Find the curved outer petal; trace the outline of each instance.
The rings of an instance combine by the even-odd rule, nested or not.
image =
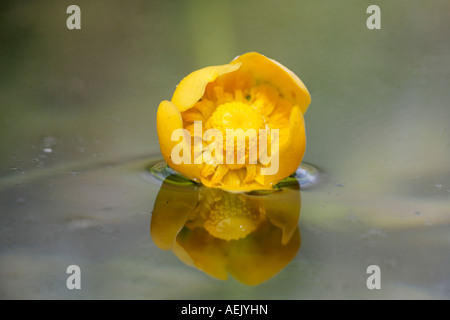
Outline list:
[[[284,245],[289,242],[298,226],[301,209],[301,201],[300,186],[297,180],[293,184],[286,187],[279,191],[263,196],[245,195],[251,198],[255,201],[259,201],[260,206],[264,208],[267,216],[271,223],[282,230],[281,244]]]
[[[160,248],[164,250],[172,249],[178,234],[185,224],[188,218],[190,213],[194,210],[198,203],[198,191],[196,186],[185,186],[182,188],[164,181],[156,198],[152,214],[150,230],[151,236],[155,244]]]
[[[272,226],[263,226],[251,236],[239,242],[232,242],[228,243],[228,264],[227,268],[229,272],[234,278],[243,283],[249,285],[257,285],[271,278],[289,264],[295,256],[300,248],[301,244],[301,238],[298,226],[297,225],[289,241],[285,244],[281,244],[281,230]]]
[[[257,178],[260,183],[266,186],[269,185],[273,185],[292,174],[299,166],[303,158],[306,146],[306,139],[303,115],[298,106],[294,106],[291,111],[289,122],[289,137],[288,142],[281,146],[279,150],[279,168],[277,173],[273,175],[262,175]]]
[[[248,71],[252,74],[256,81],[261,80],[266,81],[278,88],[278,89],[284,97],[294,105],[299,106],[303,113],[305,113],[311,101],[310,95],[306,87],[300,79],[290,70],[276,61],[255,52],[250,52],[235,58],[230,64],[242,64],[240,70],[244,71]]]
[[[164,100],[160,104],[157,113],[157,131],[161,152],[167,164],[173,169],[179,172],[187,178],[194,181],[198,181],[199,177],[200,177],[199,166],[194,164],[186,164],[182,163],[178,165],[173,163],[171,159],[171,154],[174,147],[181,142],[171,140],[172,133],[177,129],[183,129],[183,121],[180,112],[172,102]]]
[[[178,236],[177,241],[174,247],[174,252],[183,262],[196,268],[218,279],[225,280],[228,278],[226,266],[227,266],[227,258],[226,249],[227,245],[225,240],[214,238],[203,228],[195,228],[187,231],[182,235]]]
[[[217,66],[206,67],[193,72],[184,78],[178,85],[174,93],[171,101],[175,104],[180,112],[190,109],[204,94],[207,84],[214,81],[218,77],[224,74],[232,72],[240,68],[240,63],[236,62],[236,63]]]

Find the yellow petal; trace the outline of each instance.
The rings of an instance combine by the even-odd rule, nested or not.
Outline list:
[[[261,197],[256,197],[264,208],[267,216],[271,223],[282,230],[282,234],[281,243],[284,245],[289,242],[297,228],[301,210],[301,204],[300,187],[297,181],[291,185],[285,187],[281,190],[269,195]]]
[[[199,228],[195,228],[191,230],[186,228],[178,235],[174,253],[185,263],[192,266],[192,265],[206,273],[218,279],[225,280],[228,278],[226,267],[227,263],[226,262],[227,258],[224,249],[226,241],[212,237],[205,229]]]
[[[182,112],[192,107],[204,94],[207,84],[214,81],[218,77],[224,74],[232,72],[240,68],[240,63],[232,63],[234,64],[229,64],[217,66],[206,67],[193,72],[183,79],[176,88],[171,101],[175,104],[180,112]]]
[[[231,275],[239,281],[248,285],[257,285],[271,278],[286,266],[296,255],[300,247],[301,241],[299,227],[296,228],[289,242],[284,245],[281,244],[281,230],[267,223],[265,226],[261,226],[253,236],[240,241],[230,242],[228,248],[228,270]]]
[[[198,201],[198,193],[196,185],[179,187],[165,181],[164,181],[156,198],[152,214],[150,233],[153,241],[158,247],[164,250],[168,250],[172,248],[178,234],[186,222],[191,212],[196,208]]]
[[[277,88],[284,98],[293,104],[299,106],[303,113],[305,113],[311,101],[310,95],[306,87],[300,79],[290,70],[276,61],[255,52],[249,52],[234,59],[230,64],[242,64],[240,70],[243,72],[250,72],[253,76],[257,83],[260,82],[268,82]]]
[[[303,158],[306,146],[306,140],[303,115],[298,106],[294,106],[291,111],[289,122],[289,137],[286,143],[280,145],[279,152],[279,167],[277,172],[273,175],[264,175],[258,176],[256,180],[265,186],[274,185],[290,175],[298,168]]]
[[[183,123],[180,112],[172,102],[168,101],[162,101],[157,112],[157,130],[160,148],[165,161],[171,168],[179,172],[187,178],[194,181],[199,181],[200,174],[199,173],[200,167],[195,164],[191,156],[191,164],[182,163],[177,165],[171,160],[171,155],[173,148],[181,142],[171,140],[173,132],[178,129],[183,129]]]

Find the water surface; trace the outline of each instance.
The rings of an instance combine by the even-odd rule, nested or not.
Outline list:
[[[82,30],[69,32],[65,25],[67,3],[3,1],[1,6],[0,87],[1,104],[0,135],[0,298],[16,298],[271,299],[332,298],[450,298],[450,232],[450,177],[449,38],[450,4],[446,1],[405,1],[378,1],[382,11],[382,29],[370,31],[365,25],[367,4],[347,1],[260,1],[256,2],[226,1],[214,5],[205,1],[136,1],[131,5],[120,1],[98,2],[79,1],[82,13]],[[161,158],[156,135],[155,121],[158,102],[170,98],[177,83],[190,72],[205,66],[226,63],[237,55],[255,50],[279,61],[299,75],[311,93],[312,103],[306,114],[307,148],[304,160],[318,167],[321,173],[318,184],[301,190],[302,207],[299,222],[302,246],[291,262],[276,275],[259,286],[246,286],[233,278],[223,282],[183,263],[170,251],[163,251],[153,243],[150,233],[151,212],[161,184],[150,181],[145,174],[148,164]],[[82,269],[82,289],[71,291],[66,288],[66,268],[75,263]],[[381,266],[381,290],[366,289],[366,268],[373,264]]]

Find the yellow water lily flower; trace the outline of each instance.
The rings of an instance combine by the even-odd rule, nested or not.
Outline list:
[[[245,191],[263,189],[271,189],[274,185],[290,175],[299,167],[304,154],[306,141],[303,115],[309,106],[311,99],[307,89],[300,79],[291,71],[279,63],[256,52],[240,55],[228,64],[203,68],[190,74],[179,83],[170,101],[162,101],[157,111],[157,130],[162,155],[169,166],[188,178],[209,187],[215,187],[233,191]]]
[[[186,264],[196,268],[215,278],[226,280],[229,274],[246,285],[257,285],[271,278],[287,265],[295,256],[299,249],[301,242],[298,224],[301,206],[300,192],[298,183],[291,183],[291,185],[265,195],[248,193],[232,193],[216,188],[209,188],[195,185],[185,186],[178,186],[168,181],[169,177],[163,183],[155,201],[152,215],[150,231],[154,243],[163,250],[172,250],[178,258]]]

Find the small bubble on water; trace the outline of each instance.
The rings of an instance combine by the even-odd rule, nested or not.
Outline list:
[[[45,147],[48,148],[55,144],[56,142],[55,138],[50,136],[43,139],[45,140],[43,142]]]
[[[80,229],[86,229],[92,227],[98,226],[99,224],[99,222],[93,219],[85,219],[81,218],[79,219],[73,219],[67,222],[68,227],[73,230]]]
[[[436,184],[435,187],[440,188],[442,188],[442,184]]]
[[[376,238],[385,238],[387,235],[385,231],[380,229],[371,229],[361,234],[361,237],[366,240],[373,240]]]
[[[345,220],[350,222],[355,223],[359,222],[359,221],[358,217],[352,214],[350,214],[346,216],[345,219]]]
[[[16,201],[18,204],[22,204],[26,203],[26,199],[22,197],[20,197],[16,199]]]
[[[48,153],[52,153],[53,149],[51,148],[45,148],[44,147],[43,152]]]

